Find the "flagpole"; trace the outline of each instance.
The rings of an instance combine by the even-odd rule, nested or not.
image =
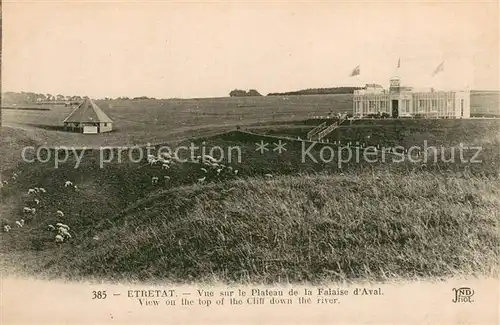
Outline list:
[[[401,58],[398,58],[398,62],[397,63],[396,68],[393,73],[393,74],[390,78],[394,77],[398,77],[398,78],[400,77],[399,73],[400,75],[400,70]]]

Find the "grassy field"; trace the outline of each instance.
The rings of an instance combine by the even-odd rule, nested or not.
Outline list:
[[[61,145],[71,146],[132,145],[136,144],[157,143],[195,136],[207,135],[232,129],[238,125],[243,126],[268,124],[278,124],[291,121],[302,121],[315,116],[325,116],[332,112],[352,112],[352,95],[309,95],[307,96],[288,96],[213,98],[191,99],[141,100],[121,100],[97,101],[98,105],[114,120],[114,130],[111,134],[89,135],[75,134],[62,131],[62,121],[73,109],[54,104],[50,111],[35,111],[7,110],[3,111],[4,124],[24,128],[30,131],[30,135],[33,140],[42,142],[52,146]],[[500,105],[497,93],[487,92],[473,92],[471,96],[471,110],[476,113],[489,115],[495,112],[500,115]]]
[[[315,95],[311,96],[218,98],[196,99],[145,100],[123,101],[117,100],[96,102],[115,122],[113,132],[109,134],[91,135],[74,134],[62,131],[62,121],[71,112],[70,108],[55,106],[49,112],[35,111],[21,111],[7,110],[3,112],[4,123],[8,125],[14,125],[35,130],[33,136],[38,139],[53,145],[89,146],[112,145],[128,145],[152,143],[159,143],[185,137],[209,134],[232,129],[237,125],[258,124],[264,122],[282,121],[307,118],[320,114],[326,115],[331,111],[349,111],[352,107],[352,95]]]
[[[500,115],[500,93],[497,91],[471,91],[471,113],[477,116],[488,115],[496,115],[496,116]]]
[[[259,179],[232,181],[203,186],[191,185],[158,191],[138,201],[123,212],[106,210],[104,202],[94,201],[96,216],[74,213],[68,215],[63,222],[71,225],[75,239],[58,247],[44,225],[55,222],[54,217],[41,217],[28,228],[2,235],[2,254],[6,263],[15,258],[18,271],[56,278],[81,279],[86,278],[148,280],[163,279],[175,282],[206,281],[275,283],[280,282],[296,282],[353,281],[360,279],[380,281],[463,275],[492,276],[498,275],[500,202],[499,179],[470,177],[445,177],[439,174],[423,172],[404,174],[378,172],[340,175],[283,176],[270,181]],[[97,186],[92,189],[87,182],[84,193],[70,193],[73,202],[98,198],[88,196]],[[108,192],[107,199],[117,198]]]
[[[27,226],[0,235],[1,269],[33,276],[75,279],[89,278],[186,281],[313,282],[365,279],[376,281],[464,275],[497,276],[500,253],[500,138],[500,120],[408,120],[364,121],[340,127],[329,140],[385,146],[404,146],[443,145],[447,152],[458,143],[482,146],[478,164],[456,161],[431,163],[395,162],[390,158],[373,163],[353,160],[341,164],[335,159],[324,161],[318,159],[325,147],[338,148],[330,143],[315,144],[309,154],[319,160],[302,159],[303,142],[287,140],[284,153],[274,152],[272,143],[279,140],[266,135],[301,137],[315,125],[298,101],[284,108],[277,102],[267,108],[253,106],[257,100],[246,98],[182,101],[154,102],[112,102],[110,110],[117,121],[117,131],[108,135],[86,136],[58,131],[55,127],[60,117],[68,113],[64,107],[54,108],[49,114],[29,111],[16,112],[18,128],[0,127],[0,162],[2,179],[10,182],[0,189],[0,218],[3,226],[25,217]],[[241,160],[227,154],[223,162],[239,171],[239,175],[196,184],[201,174],[199,165],[190,163],[176,165],[167,170],[148,164],[145,159],[134,163],[125,157],[121,163],[116,160],[117,150],[113,150],[115,159],[101,167],[99,150],[86,150],[78,169],[74,156],[55,169],[53,159],[45,163],[20,162],[20,151],[24,146],[59,145],[84,145],[79,138],[96,145],[156,142],[175,148],[192,143],[198,146],[240,149]],[[54,244],[54,233],[47,230],[47,224],[68,223],[74,238],[60,245]],[[34,206],[34,196],[26,194],[34,186],[47,188],[47,193],[35,195],[41,202],[34,217],[23,215],[23,206]],[[319,105],[326,112],[332,108],[319,96],[308,105]],[[270,143],[269,152],[256,152],[256,144],[262,140]],[[10,126],[15,116],[8,113],[2,117]],[[66,180],[74,182],[78,189],[63,187]],[[55,216],[58,209],[66,212],[63,218]],[[153,175],[162,181],[152,185]],[[466,152],[464,158],[469,159],[474,152]],[[267,173],[274,175],[270,180],[263,176]]]

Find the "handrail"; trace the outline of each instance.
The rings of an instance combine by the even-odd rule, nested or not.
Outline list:
[[[308,139],[320,132],[324,127],[326,125],[326,121],[317,126],[307,133],[307,137]]]
[[[337,122],[334,123],[322,131],[318,133],[318,140],[320,140],[337,128],[346,120],[346,119],[345,115],[342,119]]]
[[[320,140],[329,133],[338,127],[338,123],[336,122],[325,129],[318,134],[318,140]]]

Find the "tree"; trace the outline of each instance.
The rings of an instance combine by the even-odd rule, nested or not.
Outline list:
[[[256,96],[261,96],[261,95],[257,90],[253,89],[250,89],[247,93],[245,90],[235,89],[229,93],[230,97],[237,97]]]
[[[230,96],[231,97],[241,97],[246,96],[246,91],[237,89],[232,90],[229,94]]]
[[[35,93],[31,92],[28,92],[24,93],[26,103],[27,102],[32,103],[36,101],[36,99],[37,95]]]
[[[250,89],[247,94],[247,96],[262,96],[258,91],[254,89]]]

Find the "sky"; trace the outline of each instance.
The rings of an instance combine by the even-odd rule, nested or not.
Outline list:
[[[421,87],[487,89],[499,89],[499,6],[497,2],[362,2],[245,2],[87,1],[35,1],[3,1],[2,91],[19,91],[96,97],[149,96],[160,98],[225,97],[233,89],[256,89],[263,94],[310,88],[342,86],[362,86],[367,83],[378,83],[387,87],[391,77],[400,76],[403,85]],[[445,62],[443,71],[432,78],[432,73],[441,62]],[[350,72],[359,64],[361,75],[351,77]],[[402,68],[396,68],[400,58]]]

